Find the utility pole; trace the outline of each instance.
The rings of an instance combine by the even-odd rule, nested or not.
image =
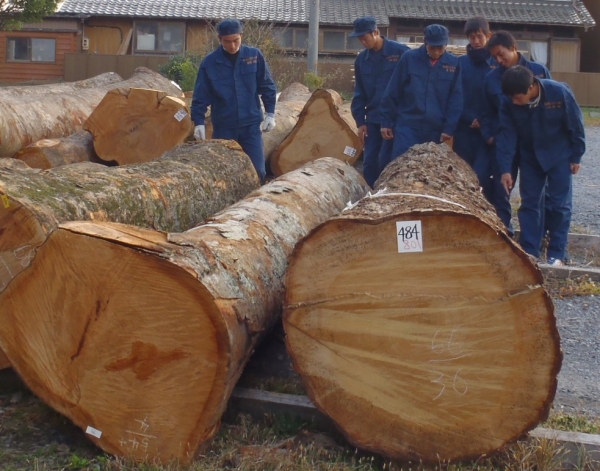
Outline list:
[[[319,0],[307,0],[310,4],[309,24],[308,45],[308,72],[317,74],[318,52],[319,26]]]

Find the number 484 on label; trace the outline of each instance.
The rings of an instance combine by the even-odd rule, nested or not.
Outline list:
[[[404,221],[402,222],[397,222],[396,225],[398,245],[398,253],[417,252],[423,252],[423,243],[421,221]]]

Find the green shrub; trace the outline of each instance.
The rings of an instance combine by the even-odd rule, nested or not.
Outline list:
[[[182,54],[178,55],[172,56],[169,61],[163,64],[159,68],[159,72],[164,76],[175,82],[181,87],[183,91],[193,91],[199,67],[201,60],[200,56],[193,54]]]
[[[308,72],[304,74],[304,84],[312,91],[317,90],[315,89],[323,88],[325,83],[326,78],[317,74],[313,72]]]

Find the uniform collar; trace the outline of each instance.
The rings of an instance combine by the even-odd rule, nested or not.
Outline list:
[[[385,36],[381,36],[384,42],[381,51],[381,55],[384,56],[388,56],[393,51],[390,51],[390,47],[389,42]],[[365,49],[366,53],[365,54],[365,59],[369,59],[370,56],[372,52],[370,49]]]
[[[217,62],[222,64],[226,64],[232,67],[234,66],[226,55],[224,49],[222,45],[219,45],[218,49],[215,51],[219,52],[217,54],[216,60]],[[245,57],[244,54],[244,50],[245,46],[242,44],[240,47],[239,54],[238,58]]]

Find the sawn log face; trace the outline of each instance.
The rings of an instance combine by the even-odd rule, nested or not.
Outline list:
[[[357,171],[336,159],[322,159],[269,183],[201,225],[182,233],[166,233],[109,223],[75,222],[62,225],[40,249],[30,271],[21,273],[0,296],[0,341],[28,386],[51,406],[68,417],[84,430],[89,426],[103,434],[89,437],[107,452],[139,459],[190,462],[202,443],[214,436],[232,390],[255,346],[280,316],[284,277],[289,256],[296,242],[328,217],[339,213],[347,202],[364,196],[367,186]]]
[[[434,462],[472,458],[495,451],[545,420],[555,393],[562,356],[552,302],[543,287],[542,273],[509,237],[491,208],[480,193],[474,172],[446,146],[427,144],[415,147],[388,166],[377,183],[378,194],[362,199],[355,207],[319,226],[298,244],[291,259],[287,276],[284,321],[288,349],[310,396],[320,410],[331,417],[350,441],[358,446],[394,458]],[[420,223],[419,232],[406,232]]]

